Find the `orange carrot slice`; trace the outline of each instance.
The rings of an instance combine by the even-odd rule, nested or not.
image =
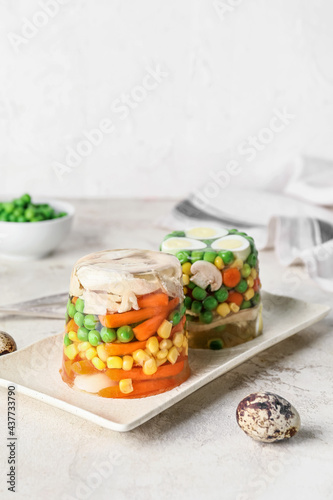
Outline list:
[[[141,342],[119,343],[120,344],[114,343],[106,343],[105,346],[105,350],[108,355],[108,356],[117,355],[125,355],[133,353],[135,350],[140,349],[145,349],[146,347],[146,341],[141,341]]]
[[[159,367],[156,373],[152,375],[145,375],[141,367],[134,368],[128,371],[125,371],[121,369],[108,369],[105,373],[111,380],[118,381],[122,379],[129,378],[133,380],[152,380],[161,379],[175,375],[176,375],[182,371],[184,367],[184,360],[177,362],[174,365],[170,364],[166,364]]]
[[[253,287],[255,292],[258,292],[260,288],[260,279],[258,278],[257,277],[254,281],[254,285]]]
[[[77,301],[78,297],[73,297],[72,299],[72,303],[75,305]]]
[[[78,361],[74,362],[71,366],[71,368],[74,373],[82,375],[87,374],[91,374],[97,372],[97,371],[91,363],[87,360],[81,360],[83,361]]]
[[[240,307],[244,299],[243,298],[242,294],[234,291],[230,291],[228,296],[227,301],[229,303],[234,303],[238,306]]]
[[[223,280],[223,284],[229,287],[235,287],[239,283],[241,279],[241,275],[239,270],[236,268],[228,268],[230,269],[222,270]]]
[[[143,321],[161,312],[161,308],[157,307],[147,307],[147,308],[136,310],[132,310],[127,312],[121,313],[112,314],[103,316],[99,316],[100,321],[102,325],[111,328],[116,328],[125,325],[129,325],[138,322]]]
[[[65,328],[67,333],[71,331],[77,332],[78,331],[78,327],[75,322],[74,319],[71,319],[67,324]]]
[[[157,330],[168,314],[168,312],[163,313],[165,314],[158,315],[151,318],[145,321],[133,329],[135,336],[139,341],[143,341],[146,340],[157,332]]]
[[[140,308],[152,307],[163,306],[167,306],[169,301],[168,300],[168,296],[164,293],[151,293],[139,297],[138,300],[138,304]]]

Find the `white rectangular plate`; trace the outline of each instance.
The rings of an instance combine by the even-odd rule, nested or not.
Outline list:
[[[12,354],[0,357],[0,386],[6,387],[10,384],[14,384],[17,391],[83,418],[106,428],[122,432],[128,431],[142,424],[192,393],[198,389],[259,353],[318,321],[326,316],[330,310],[328,306],[308,303],[286,297],[276,296],[263,292],[264,318],[264,334],[251,341],[236,347],[219,351],[201,350],[190,350],[189,359],[192,373],[189,379],[179,387],[159,395],[141,399],[123,400],[107,399],[70,389],[61,379],[59,372],[62,356],[62,333],[44,339]]]

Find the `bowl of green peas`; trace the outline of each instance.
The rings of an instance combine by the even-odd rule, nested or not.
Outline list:
[[[0,201],[0,256],[12,259],[27,260],[33,260],[41,258],[49,254],[57,248],[65,239],[69,233],[72,224],[74,213],[74,207],[68,203],[57,201],[47,201],[40,199],[32,199],[29,194],[24,194],[18,198]]]

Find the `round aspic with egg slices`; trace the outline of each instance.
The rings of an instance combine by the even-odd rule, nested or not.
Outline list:
[[[185,324],[186,320],[182,280],[182,270],[178,260],[174,256],[151,251],[150,250],[111,250],[94,253],[80,259],[74,267],[71,277],[69,298],[67,306],[61,375],[63,380],[72,388],[108,398],[139,398],[161,393],[178,386],[188,378],[190,373],[188,362],[188,342]]]
[[[258,253],[253,238],[245,233],[234,229],[229,230],[218,227],[195,227],[182,231],[174,231],[165,237],[160,247],[161,252],[175,255],[182,265],[184,294],[187,313],[187,326],[189,337],[189,346],[193,348],[206,348],[217,350],[237,345],[251,340],[261,334],[263,329],[261,303]]]

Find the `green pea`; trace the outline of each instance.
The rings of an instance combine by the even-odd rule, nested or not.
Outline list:
[[[185,251],[181,251],[177,253],[176,256],[180,262],[182,264],[183,264],[189,261],[190,253],[191,252]]]
[[[15,218],[14,214],[10,213],[12,214],[9,214],[9,222],[16,222],[16,216]]]
[[[221,303],[226,301],[228,297],[228,290],[224,287],[222,287],[214,293],[214,295],[217,301]]]
[[[68,215],[67,212],[61,212],[57,214],[56,217],[59,218],[64,217]]]
[[[181,319],[181,315],[179,311],[174,311],[169,315],[168,320],[172,322],[175,327],[179,323]]]
[[[116,332],[115,330],[111,328],[103,327],[100,332],[102,340],[105,342],[113,342],[116,340],[117,336]]]
[[[212,247],[211,246],[214,241],[214,239],[204,239],[206,240],[202,240],[208,247]]]
[[[25,194],[21,196],[21,199],[24,205],[26,205],[30,203],[31,201],[31,196],[29,194]]]
[[[241,311],[243,309],[247,309],[252,307],[252,305],[251,301],[243,301],[240,307]]]
[[[123,326],[117,329],[117,337],[120,342],[126,343],[131,341],[134,337],[134,333],[131,327],[127,325],[125,326]]]
[[[193,263],[203,259],[204,252],[203,251],[193,250],[191,254],[191,262]]]
[[[229,232],[229,234],[238,234],[238,229],[230,229]]]
[[[22,216],[17,217],[17,222],[23,223],[21,222],[27,222],[25,217],[23,216],[25,215],[20,215]]]
[[[257,261],[257,255],[256,257],[255,253],[251,253],[247,259],[247,263],[252,267],[256,267]]]
[[[68,315],[72,318],[73,318],[76,312],[76,310],[74,304],[70,303],[67,308]]]
[[[80,341],[84,342],[88,340],[89,330],[86,328],[82,326],[78,329],[77,336]]]
[[[19,207],[20,208],[15,208],[13,212],[13,214],[15,217],[19,217],[23,215],[24,213],[24,209]]]
[[[252,299],[252,303],[255,305],[259,304],[260,300],[260,293],[257,292]]]
[[[84,309],[84,300],[80,298],[78,298],[75,305],[76,311],[81,312],[79,313],[83,313]]]
[[[90,314],[89,314],[85,316],[84,321],[84,326],[89,330],[94,330],[98,322],[98,320],[94,315]]]
[[[96,330],[91,330],[90,332],[89,330],[88,339],[89,343],[93,346],[97,346],[100,343],[101,339],[100,333]]]
[[[247,237],[248,236],[247,233],[243,232],[238,232],[238,235],[240,235],[244,237]]]
[[[216,252],[210,251],[208,251],[204,253],[203,260],[212,263],[214,263],[214,261],[217,255]]]
[[[32,222],[38,222],[43,221],[43,217],[39,215],[38,215],[34,217],[29,221]]]
[[[196,284],[193,282],[191,280],[187,286],[186,284],[187,288],[188,288],[192,290],[196,287]]]
[[[222,259],[224,263],[225,264],[227,265],[231,263],[234,259],[234,254],[230,251],[221,251],[217,253]]]
[[[186,307],[184,302],[180,307],[180,314],[182,318],[185,313],[186,311]]]
[[[251,268],[249,264],[245,263],[242,268],[241,270],[241,274],[243,278],[248,278],[250,276],[251,272]]]
[[[240,293],[244,293],[248,288],[248,285],[246,281],[242,279],[235,288],[236,291]]]
[[[208,343],[208,345],[209,349],[214,350],[219,350],[223,349],[224,345],[222,339],[211,339]]]
[[[208,324],[212,322],[213,318],[213,313],[211,311],[207,311],[207,310],[205,311],[200,313],[200,314],[199,318],[202,323]]]
[[[4,213],[1,214],[0,219],[1,221],[5,221],[5,222],[9,221],[9,216],[8,214],[4,212]]]
[[[64,345],[67,346],[71,345],[72,343],[73,342],[69,339],[68,334],[67,332],[64,337]]]
[[[74,315],[74,320],[77,326],[82,327],[84,323],[84,318],[85,318],[84,314],[80,313],[81,312],[76,312]]]
[[[201,302],[194,300],[192,303],[191,307],[191,311],[197,314],[202,310],[202,306],[203,307]]]
[[[201,301],[205,299],[207,295],[207,292],[202,288],[197,286],[193,289],[192,293],[193,297],[197,300],[201,300]]]
[[[25,214],[26,219],[30,220],[34,218],[36,212],[33,206],[28,207],[25,211],[24,216]]]
[[[228,325],[220,325],[216,327],[211,330],[215,332],[220,332],[225,330],[227,326]]]
[[[3,207],[4,211],[8,214],[12,213],[14,211],[15,207],[14,203],[10,202],[5,202],[4,204],[3,202]]]
[[[163,241],[164,241],[170,238],[175,237],[185,237],[185,232],[183,231],[174,231],[165,236]]]
[[[191,297],[187,296],[187,298],[186,296],[184,300],[184,304],[188,310],[189,309],[191,308],[192,301]]]
[[[206,310],[211,311],[215,309],[218,305],[218,301],[213,296],[209,296],[205,298],[203,302],[203,306]]]

